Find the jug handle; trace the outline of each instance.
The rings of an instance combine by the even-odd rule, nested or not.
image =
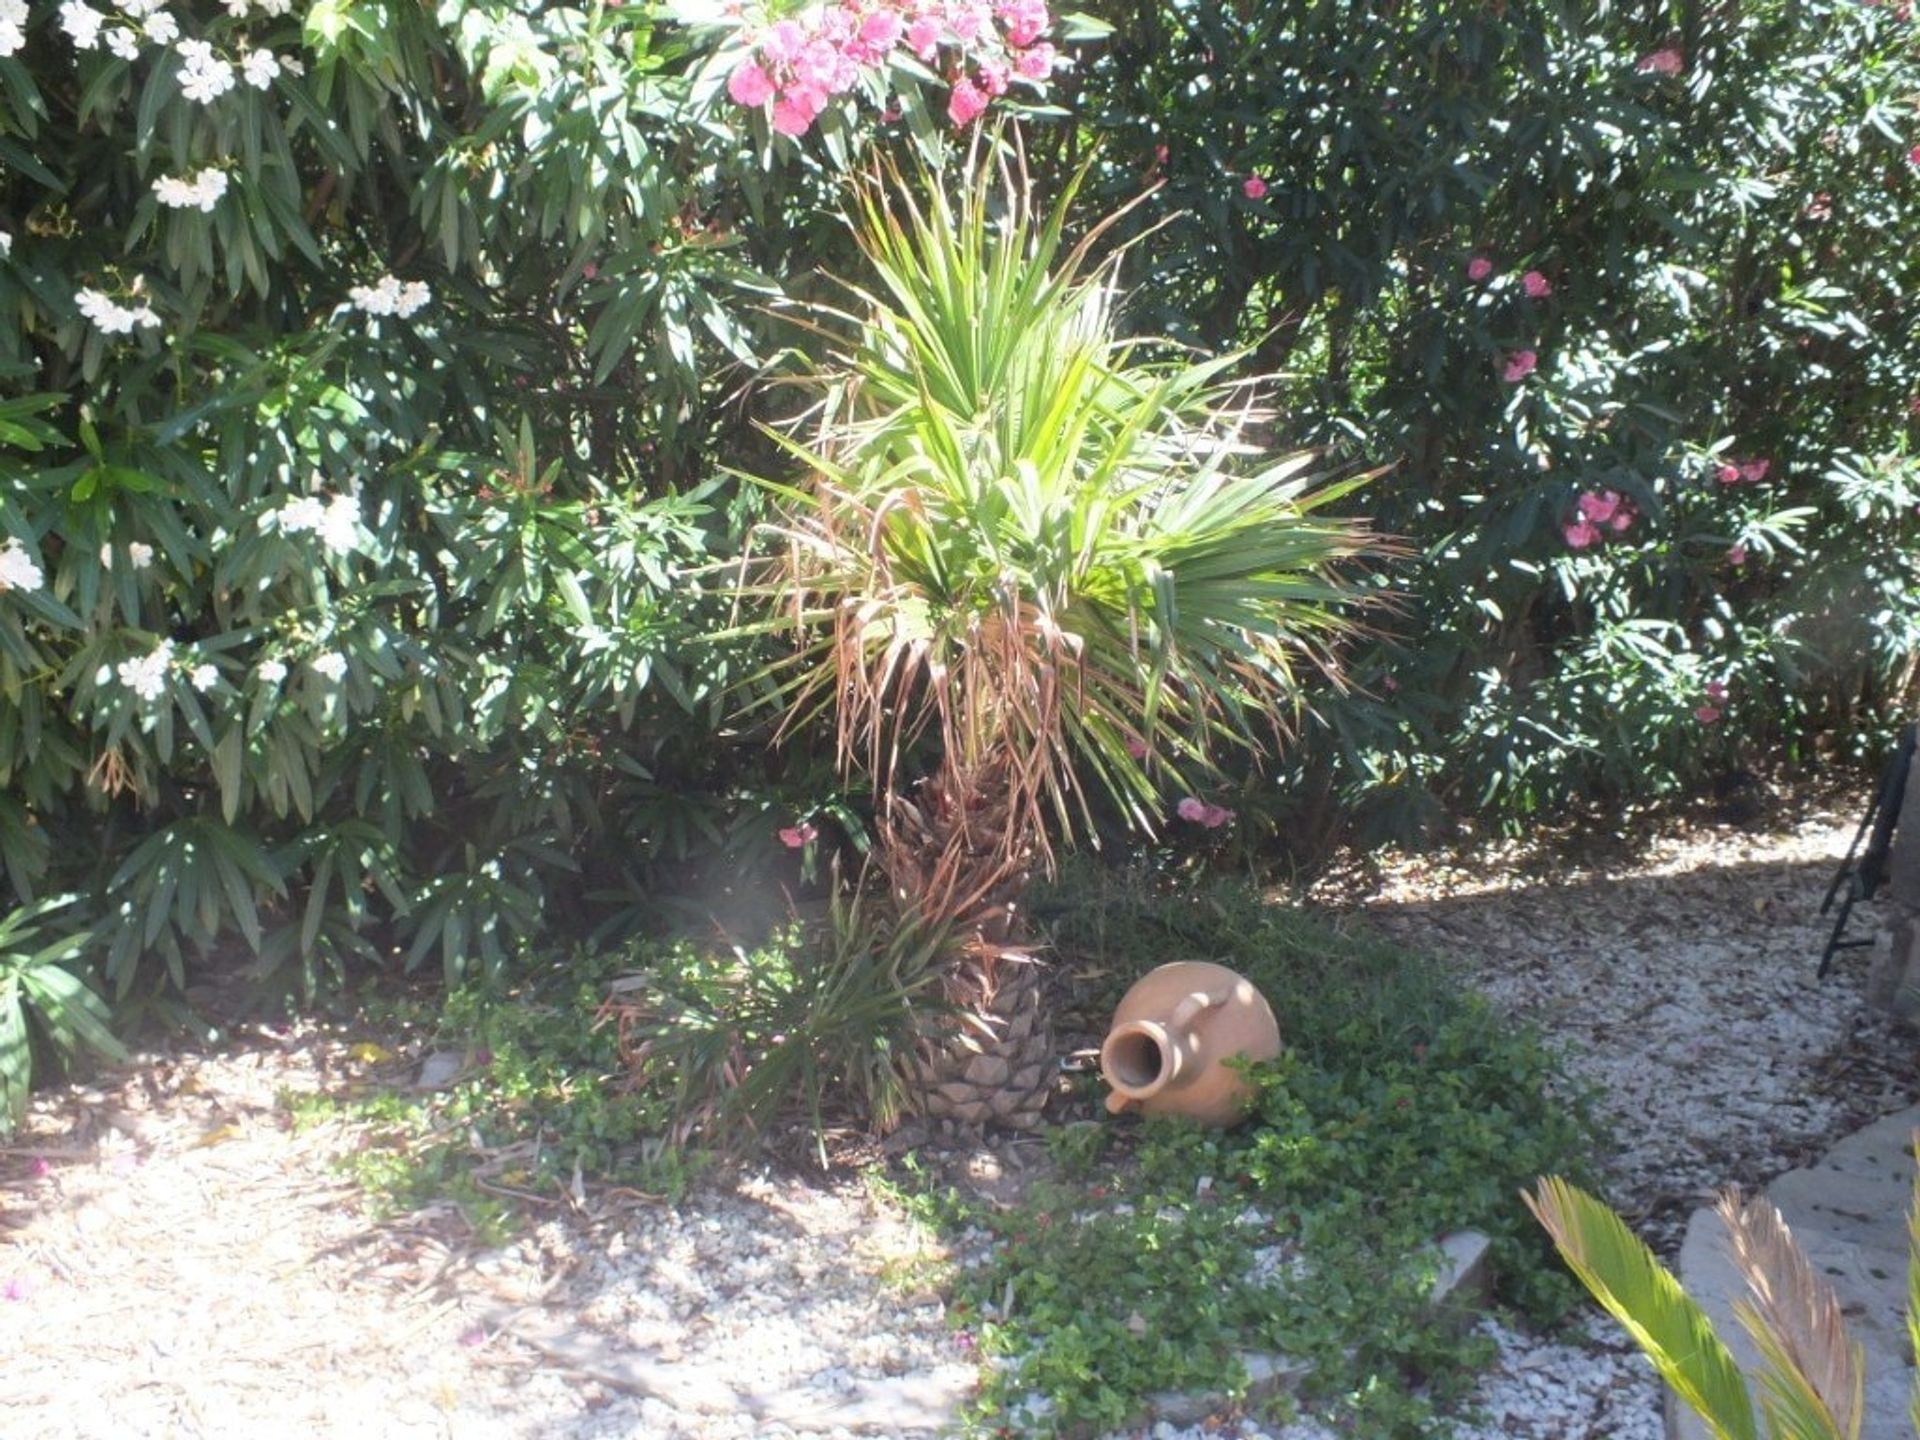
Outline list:
[[[1197,991],[1189,994],[1177,1003],[1169,1015],[1167,1022],[1169,1029],[1177,1030],[1188,1025],[1202,1012],[1224,1002],[1226,996]]]

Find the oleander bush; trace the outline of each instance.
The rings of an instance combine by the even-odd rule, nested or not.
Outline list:
[[[1103,8],[1116,33],[1063,81],[1078,127],[1052,132],[1063,171],[1098,137],[1108,202],[1162,185],[1132,223],[1165,228],[1131,260],[1142,326],[1211,348],[1252,343],[1259,367],[1291,375],[1282,441],[1322,444],[1391,469],[1368,489],[1373,520],[1417,545],[1419,559],[1381,574],[1407,607],[1377,644],[1351,658],[1364,693],[1328,700],[1292,762],[1232,801],[1296,835],[1326,833],[1357,812],[1373,833],[1414,831],[1444,813],[1489,812],[1515,821],[1583,799],[1655,796],[1762,761],[1872,752],[1898,711],[1913,707],[1920,640],[1920,249],[1920,26],[1909,5],[1843,0],[1722,6],[1238,3],[1125,0]]]
[[[0,851],[12,903],[66,890],[94,897],[73,923],[109,992],[124,1003],[185,987],[198,960],[223,949],[265,980],[306,988],[355,964],[438,964],[450,979],[499,970],[556,930],[634,928],[659,909],[658,866],[709,857],[736,889],[763,882],[789,787],[822,801],[802,747],[771,772],[758,737],[724,734],[739,649],[699,642],[729,622],[703,567],[728,554],[745,512],[717,476],[755,443],[741,385],[783,342],[769,313],[843,237],[824,209],[889,94],[912,112],[896,129],[927,144],[1010,88],[1037,94],[1055,61],[1044,6],[982,12],[881,6],[780,25],[692,7],[343,4],[343,0],[24,5],[0,5],[0,497]],[[979,80],[946,85],[949,61]]]

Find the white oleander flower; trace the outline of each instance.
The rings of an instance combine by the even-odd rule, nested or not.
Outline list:
[[[177,48],[186,61],[179,74],[180,90],[185,97],[200,104],[208,104],[234,87],[235,81],[234,67],[228,62],[213,55],[211,45],[204,41],[181,41]]]
[[[135,327],[156,328],[160,323],[159,318],[149,306],[127,307],[117,303],[103,293],[83,288],[75,294],[75,304],[80,313],[104,333],[109,335],[130,333]]]
[[[338,683],[344,676],[348,668],[346,658],[337,652],[327,652],[313,658],[310,663],[312,670],[333,682]]]
[[[148,40],[157,45],[166,46],[179,38],[180,31],[177,19],[169,13],[161,9],[146,17],[142,29]]]
[[[114,26],[107,29],[104,36],[106,48],[119,59],[130,63],[137,59],[140,49],[138,35],[131,29],[124,26]]]
[[[111,570],[113,563],[113,548],[109,541],[101,545],[99,552],[99,560],[102,567]]]
[[[10,57],[23,48],[25,41],[25,25],[28,18],[28,10],[25,0],[0,0],[0,58]]]
[[[231,18],[237,20],[245,19],[250,9],[249,0],[224,0],[226,10]]]
[[[17,537],[9,537],[4,546],[0,546],[0,592],[12,590],[36,590],[42,587],[44,576],[34,557]]]
[[[173,208],[197,208],[206,213],[212,212],[229,187],[229,178],[225,172],[215,167],[205,167],[193,178],[159,177],[152,184],[153,192],[160,203]]]
[[[156,552],[153,546],[145,542],[135,541],[129,543],[128,549],[131,562],[135,570],[143,570],[151,567]]]
[[[316,531],[326,522],[325,509],[321,500],[313,496],[301,496],[289,501],[278,510],[267,512],[260,520],[262,529],[278,529],[282,534],[291,535]]]
[[[195,667],[190,673],[190,680],[196,691],[203,693],[211,690],[218,681],[219,676],[217,668],[209,662]]]
[[[7,259],[10,255],[12,244],[12,235],[8,232],[0,231],[0,259]]]
[[[157,699],[164,691],[166,678],[172,662],[173,643],[169,638],[147,656],[120,662],[115,671],[121,683],[143,700],[150,701]]]
[[[258,49],[249,52],[243,57],[241,67],[245,80],[256,89],[266,90],[281,70],[280,61],[268,50]]]
[[[279,58],[280,67],[285,73],[297,77],[303,77],[306,73],[304,64],[297,56],[289,54]]]
[[[261,662],[256,669],[256,675],[263,683],[276,684],[284,680],[288,673],[286,665],[278,659],[270,659]]]
[[[350,288],[349,294],[353,304],[364,312],[373,315],[394,315],[404,318],[412,315],[431,300],[430,288],[423,282],[401,282],[391,274],[383,276],[374,286],[355,286]]]
[[[63,0],[59,13],[61,27],[79,50],[91,50],[98,43],[100,32],[106,16],[80,0]]]
[[[315,530],[326,549],[338,553],[352,551],[356,543],[360,510],[357,496],[346,493],[334,495],[328,502]]]

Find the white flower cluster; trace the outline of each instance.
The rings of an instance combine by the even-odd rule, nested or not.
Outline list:
[[[160,177],[153,180],[152,191],[161,204],[174,208],[196,208],[210,214],[229,188],[229,179],[225,172],[209,165],[191,179],[179,177]]]
[[[187,98],[203,105],[208,104],[235,86],[235,72],[231,63],[214,55],[212,45],[202,40],[182,41],[177,48],[186,61],[178,76],[181,93]]]
[[[145,657],[119,662],[115,672],[121,684],[132,690],[141,700],[151,701],[157,699],[163,693],[173,656],[173,642],[168,638]]]
[[[350,493],[341,493],[324,500],[316,496],[299,497],[262,517],[262,529],[277,529],[286,536],[310,532],[317,535],[328,550],[338,553],[350,551],[355,545],[359,515],[358,497]]]
[[[190,682],[196,691],[204,693],[212,689],[218,681],[219,676],[217,668],[209,663],[204,663],[192,669],[189,676]]]
[[[24,28],[29,12],[24,0],[0,0],[0,58],[13,56],[25,45]]]
[[[241,67],[245,80],[256,89],[266,90],[283,68],[282,62],[269,50],[257,49],[248,52],[242,57]]]
[[[430,288],[423,282],[416,281],[403,283],[390,274],[384,276],[373,286],[353,286],[349,292],[353,305],[371,315],[393,315],[404,318],[412,315],[431,300]]]
[[[312,670],[336,684],[345,676],[348,667],[345,657],[337,652],[327,652],[315,657],[310,663]]]
[[[75,294],[75,303],[81,314],[91,321],[105,334],[128,334],[136,327],[157,328],[161,321],[151,307],[143,304],[137,307],[122,306],[103,293],[89,289],[82,289]]]
[[[10,256],[13,240],[12,235],[8,232],[0,230],[0,259],[4,259]]]
[[[16,589],[25,590],[37,590],[43,585],[43,574],[34,557],[17,537],[9,537],[4,547],[0,547],[0,592]]]
[[[276,18],[288,14],[292,6],[292,0],[224,0],[225,7],[231,17],[236,20],[246,18],[250,11],[256,9],[266,16]]]
[[[282,661],[275,659],[263,660],[257,667],[256,672],[259,679],[265,684],[276,684],[284,680],[288,673],[287,667]]]

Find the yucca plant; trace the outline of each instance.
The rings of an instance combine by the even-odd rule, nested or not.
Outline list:
[[[856,188],[851,223],[871,274],[844,309],[814,317],[829,346],[815,436],[782,441],[808,472],[799,485],[771,485],[780,506],[765,567],[748,583],[799,641],[779,674],[790,728],[830,718],[844,769],[867,771],[878,797],[875,857],[897,904],[938,919],[967,937],[946,989],[968,1021],[931,1037],[920,1100],[931,1112],[970,1121],[1030,1122],[1050,1089],[1051,1052],[1032,960],[1013,916],[1029,873],[1089,822],[1088,783],[1101,787],[1141,829],[1155,825],[1170,765],[1204,773],[1222,743],[1259,745],[1279,737],[1301,700],[1305,672],[1331,671],[1331,648],[1352,622],[1340,565],[1373,544],[1363,526],[1320,513],[1354,484],[1317,484],[1307,456],[1263,456],[1252,437],[1265,420],[1252,388],[1226,378],[1241,357],[1200,358],[1120,333],[1113,267],[1092,257],[1104,224],[1070,246],[1064,232],[1076,184],[1043,212],[1013,149],[980,146],[950,196],[934,176],[879,169]]]
[[[1578,1278],[1636,1341],[1677,1396],[1699,1416],[1716,1440],[1857,1440],[1865,1417],[1862,1348],[1848,1337],[1841,1306],[1831,1285],[1813,1269],[1776,1208],[1763,1198],[1744,1200],[1736,1189],[1723,1194],[1717,1208],[1751,1297],[1733,1307],[1761,1358],[1757,1374],[1760,1422],[1745,1377],[1708,1316],[1608,1206],[1556,1177],[1545,1177],[1525,1200]],[[1918,1193],[1909,1224],[1909,1328],[1920,1345],[1920,1199]],[[1920,1433],[1919,1388],[1910,1405],[1916,1433]]]

